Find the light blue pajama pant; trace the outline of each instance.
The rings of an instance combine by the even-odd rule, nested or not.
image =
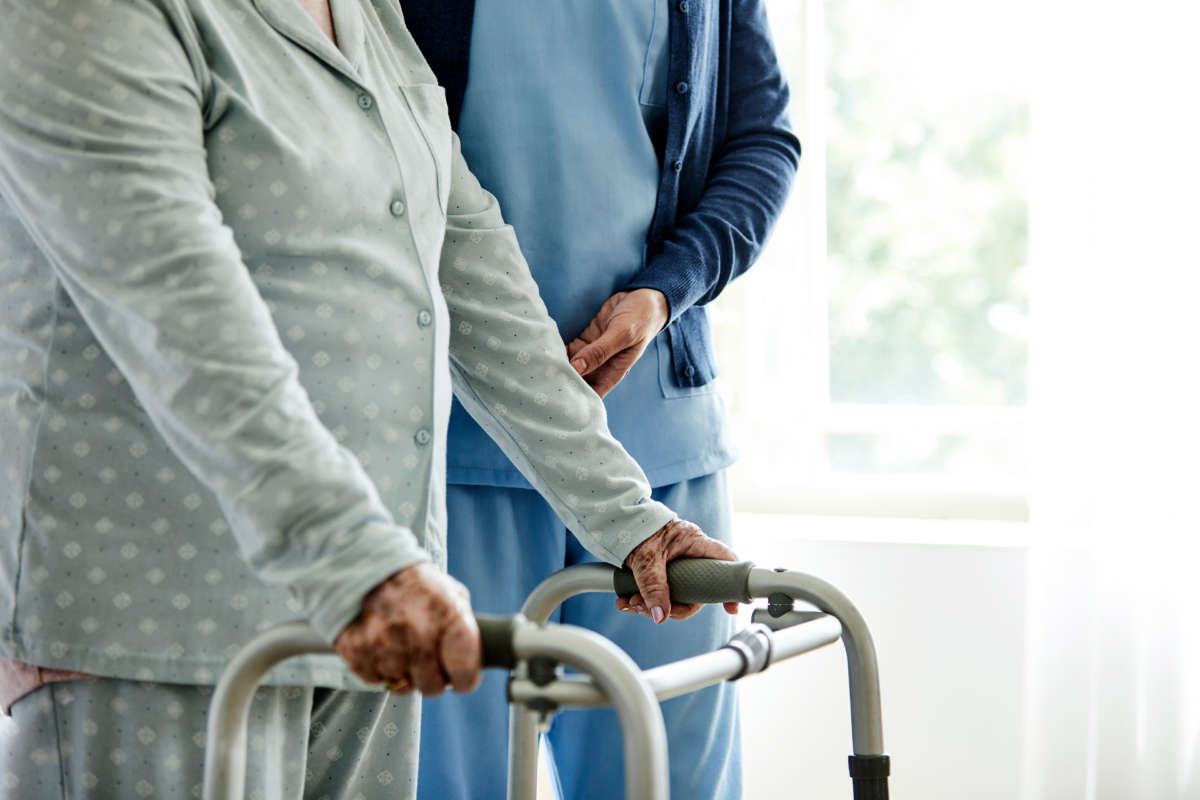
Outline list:
[[[97,679],[48,684],[17,701],[12,708],[13,719],[0,719],[0,797],[27,800],[100,800],[200,798],[207,714],[212,687]],[[415,752],[419,730],[419,699],[378,692],[353,692],[307,687],[260,687],[251,706],[248,734],[249,752],[245,797],[249,800],[401,800],[415,797]]]
[[[533,490],[453,485],[448,488],[449,572],[468,586],[476,611],[509,614],[518,611],[527,593],[546,576],[565,566],[595,560],[578,543]],[[501,800],[505,797],[508,708],[505,697],[506,674],[488,670],[480,691],[424,700],[418,791],[421,800]],[[665,702],[662,706],[668,733],[671,770],[671,796],[683,800],[735,800],[741,796],[741,761],[736,692],[730,684],[724,684]],[[718,606],[707,608],[690,620],[654,626],[648,619],[616,612],[612,594],[593,594],[570,599],[552,620],[596,630],[626,650],[645,669],[720,647],[732,635],[735,621]],[[610,800],[624,796],[622,739],[615,713],[608,709],[567,710],[557,715],[549,735],[561,796],[571,800]],[[729,544],[732,529],[731,506],[723,472],[655,489],[653,497],[700,526],[710,535]]]

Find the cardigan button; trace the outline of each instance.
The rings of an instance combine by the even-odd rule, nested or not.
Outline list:
[[[676,84],[675,89],[678,94],[683,95],[689,91],[689,87],[688,83],[684,81],[681,81]]]
[[[685,375],[690,378],[694,376],[695,372],[695,368],[691,365],[687,365],[684,369]]]
[[[681,0],[678,4],[678,10],[682,13],[687,13],[688,9],[688,4],[687,0]]]
[[[683,161],[678,159],[673,162],[672,167],[675,172],[680,172],[683,167]]]

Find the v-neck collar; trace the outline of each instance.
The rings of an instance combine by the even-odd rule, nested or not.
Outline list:
[[[363,66],[365,46],[363,22],[357,0],[330,0],[332,18],[337,41],[337,45],[318,27],[297,0],[253,0],[254,5],[262,16],[273,28],[331,68],[358,84],[361,80],[359,73]]]

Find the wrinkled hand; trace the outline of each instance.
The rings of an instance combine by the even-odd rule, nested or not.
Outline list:
[[[458,692],[472,691],[479,684],[482,658],[480,635],[470,605],[469,593],[463,585],[427,562],[399,570],[364,596],[362,612],[338,636],[334,647],[357,676],[369,683],[385,683],[394,692],[404,694],[415,689],[428,696],[439,696],[449,684]]]
[[[621,381],[640,357],[653,337],[659,333],[669,320],[669,308],[665,295],[656,289],[642,288],[627,292],[618,292],[608,299],[584,331],[567,346],[572,365],[602,398]]]
[[[667,618],[684,619],[698,612],[704,604],[671,604],[666,569],[667,562],[680,557],[708,558],[736,562],[737,557],[731,549],[704,534],[698,526],[688,521],[678,520],[665,526],[633,550],[626,559],[625,565],[632,570],[640,592],[627,599],[618,597],[616,603],[618,610],[650,616],[658,624]],[[737,614],[738,603],[730,602],[723,605],[728,614]]]

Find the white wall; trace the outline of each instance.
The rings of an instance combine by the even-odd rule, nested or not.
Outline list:
[[[1021,526],[928,521],[852,520],[746,516],[739,521],[739,553],[763,566],[784,566],[818,575],[842,589],[860,608],[873,631],[880,662],[885,741],[892,758],[892,797],[896,800],[1010,800],[1019,796],[1026,567]],[[851,749],[844,652],[836,645],[788,662],[742,683],[746,798],[756,800],[811,798],[829,800],[851,797],[846,758]]]

